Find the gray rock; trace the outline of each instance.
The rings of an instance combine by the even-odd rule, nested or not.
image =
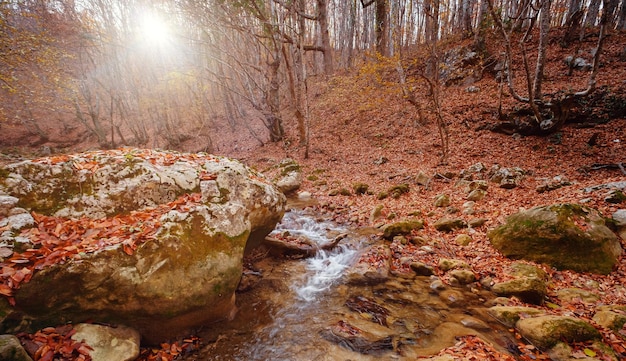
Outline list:
[[[626,227],[626,209],[620,209],[616,211],[615,211],[612,216],[614,222],[617,227]]]
[[[510,189],[515,188],[519,183],[525,174],[525,173],[522,169],[517,167],[511,168],[500,167],[499,165],[494,165],[489,172],[489,180],[494,183],[498,183],[501,188]]]
[[[491,329],[491,327],[484,322],[476,318],[469,316],[464,316],[460,321],[461,324],[466,327],[477,330],[482,331],[492,330]]]
[[[621,190],[615,189],[608,192],[604,199],[606,203],[619,204],[623,202],[626,201],[626,196]]]
[[[3,217],[7,216],[12,208],[16,207],[19,200],[17,197],[15,197],[7,195],[0,195],[0,216]]]
[[[11,361],[32,361],[32,359],[27,353],[22,346],[19,340],[16,336],[12,335],[0,335],[0,360]]]
[[[5,227],[10,230],[15,231],[21,230],[21,229],[33,227],[35,225],[35,221],[31,215],[27,213],[20,213],[4,218],[0,220],[0,227]]]
[[[616,236],[605,224],[604,219],[599,212],[588,207],[574,204],[556,204],[549,206],[536,207],[529,210],[520,212],[508,217],[506,223],[487,233],[488,237],[493,246],[507,257],[515,259],[523,259],[548,264],[559,269],[566,269],[582,272],[590,272],[604,274],[610,273],[622,252],[621,246]]]
[[[601,334],[591,325],[583,320],[567,316],[546,315],[521,319],[516,323],[516,327],[522,336],[526,338],[530,343],[542,350],[546,350],[551,348],[561,341],[565,341],[569,343],[578,342],[583,342],[601,339]]]
[[[303,175],[300,167],[294,160],[287,158],[279,163],[280,174],[275,181],[276,185],[282,193],[288,194],[294,192],[300,188],[303,180]]]
[[[139,356],[140,350],[140,337],[139,332],[131,328],[123,326],[110,327],[101,325],[81,323],[74,326],[75,333],[71,337],[74,341],[84,342],[92,348],[90,355],[93,361],[130,361],[134,360]]]
[[[439,279],[437,279],[432,282],[431,283],[429,286],[430,289],[436,292],[438,292],[442,291],[446,289],[446,286],[444,282]]]
[[[471,193],[470,192],[478,189],[481,190],[486,191],[488,188],[488,183],[484,180],[473,180],[468,184],[467,189],[467,193]]]

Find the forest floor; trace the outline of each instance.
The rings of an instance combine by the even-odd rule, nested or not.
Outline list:
[[[603,191],[586,193],[583,188],[626,179],[626,175],[618,168],[594,168],[599,164],[626,164],[626,117],[622,117],[590,126],[571,122],[550,136],[507,135],[483,129],[485,124],[498,123],[498,107],[501,91],[492,71],[485,68],[481,78],[469,83],[441,87],[439,100],[449,136],[449,154],[445,163],[441,162],[442,148],[431,96],[411,70],[411,55],[407,53],[403,59],[408,66],[407,76],[415,81],[417,99],[424,109],[424,119],[420,119],[415,107],[403,97],[394,63],[376,65],[366,62],[356,70],[340,73],[330,78],[316,77],[311,79],[309,90],[310,120],[310,151],[306,159],[304,146],[298,144],[298,137],[288,109],[284,111],[287,135],[285,141],[260,145],[252,138],[242,139],[241,135],[248,131],[239,129],[221,136],[216,153],[239,159],[261,171],[271,170],[284,158],[293,158],[301,165],[305,178],[299,192],[310,192],[322,211],[338,222],[356,227],[369,227],[417,216],[427,223],[420,235],[446,244],[440,249],[442,258],[452,254],[468,261],[476,274],[497,273],[511,262],[491,247],[486,235],[488,230],[502,223],[506,217],[522,209],[563,202],[584,203],[608,217],[626,204],[606,203]],[[468,193],[450,177],[480,162],[488,169],[495,165],[509,168],[520,167],[526,174],[516,188],[506,189],[490,184],[486,197],[474,206],[487,223],[471,231],[472,243],[462,247],[453,241],[460,232],[440,233],[431,225],[446,214],[448,208],[434,207],[434,198],[443,193],[450,195],[452,208],[462,209]],[[599,94],[614,95],[615,104],[609,104],[613,111],[626,108],[626,34],[613,34],[607,40],[597,81]],[[617,270],[607,276],[548,270],[553,280],[551,298],[555,289],[577,286],[594,279],[606,288],[601,299],[590,308],[604,304],[626,304],[626,259],[623,255]],[[574,46],[562,49],[556,39],[550,44],[544,89],[546,93],[583,90],[587,85],[588,71],[575,71],[570,77],[563,59],[575,51]],[[451,352],[460,357],[483,359],[476,343],[464,342]],[[397,198],[379,199],[378,194],[402,183],[408,184],[411,191]],[[571,184],[541,193],[536,189],[559,176]],[[505,90],[501,105],[506,114],[521,106]],[[573,109],[579,117],[602,117],[607,110]],[[579,47],[588,61],[596,38],[592,36]],[[367,184],[371,194],[356,195],[352,187],[358,183]],[[420,171],[432,180],[424,187],[415,182]],[[373,210],[382,205],[381,217],[371,218]],[[350,195],[330,195],[341,189],[350,190]],[[87,149],[91,145],[79,144],[73,150]],[[478,87],[478,92],[468,92],[468,86]],[[492,48],[490,53],[497,54],[502,50]],[[538,351],[533,357],[545,358]]]
[[[421,121],[415,109],[402,95],[392,63],[374,68],[366,66],[355,72],[326,79],[316,79],[310,89],[310,157],[304,158],[305,146],[299,146],[295,129],[288,129],[287,141],[246,149],[230,150],[226,153],[262,171],[270,170],[283,158],[294,158],[302,167],[305,177],[300,191],[310,192],[322,210],[339,222],[357,227],[370,227],[405,219],[418,218],[425,220],[426,226],[419,235],[443,242],[439,256],[460,258],[469,262],[476,274],[504,274],[503,270],[511,261],[501,256],[487,241],[487,231],[503,223],[506,217],[522,209],[565,202],[582,203],[597,209],[607,218],[626,205],[605,202],[606,192],[585,192],[583,188],[626,179],[626,173],[618,168],[593,168],[600,164],[626,164],[626,118],[622,117],[590,126],[572,122],[550,136],[507,135],[482,129],[487,123],[498,123],[499,86],[492,73],[485,71],[482,78],[474,83],[441,87],[441,109],[449,134],[449,155],[445,164],[440,161],[442,149],[431,96],[424,91],[416,95],[427,115]],[[461,247],[453,241],[460,232],[442,233],[431,227],[434,222],[446,215],[450,208],[434,207],[434,199],[441,194],[449,194],[453,208],[462,209],[467,197],[466,187],[456,185],[457,178],[440,177],[436,175],[456,175],[480,161],[488,170],[495,165],[508,168],[519,167],[525,171],[524,179],[514,189],[504,189],[490,184],[487,196],[476,204],[476,209],[487,221],[484,226],[471,230],[472,243]],[[604,304],[626,304],[626,258],[622,257],[618,269],[607,277],[546,269],[554,277],[549,296],[553,301],[557,289],[579,287],[592,279],[608,289],[595,305],[579,305],[561,311],[587,313]],[[599,91],[612,91],[622,101],[619,107],[626,108],[626,60],[623,55],[626,34],[616,34],[607,42],[598,80]],[[550,92],[583,90],[589,77],[587,72],[575,71],[571,77],[563,60],[571,49],[563,49],[554,41],[550,47],[545,87]],[[482,348],[475,343],[465,342],[446,352],[461,357],[481,357]],[[378,194],[402,183],[409,184],[410,192],[397,198],[379,199]],[[541,193],[536,189],[556,178],[569,181],[570,185]],[[505,90],[502,109],[508,113],[519,106]],[[579,118],[601,116],[602,110],[575,109]],[[356,195],[353,188],[356,183],[368,184],[370,193]],[[416,180],[420,171],[432,179],[426,186],[417,185]],[[526,358],[548,358],[538,351]],[[372,212],[382,206],[381,216],[373,219]],[[475,93],[466,91],[470,85],[481,89]],[[624,346],[623,340],[617,342],[616,350]],[[581,48],[594,46],[591,40]],[[502,356],[492,354],[490,358],[495,360]],[[454,217],[472,217],[458,213]]]

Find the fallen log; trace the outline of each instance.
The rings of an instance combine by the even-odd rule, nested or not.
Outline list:
[[[283,236],[279,238],[270,236],[265,237],[264,244],[276,253],[283,255],[290,256],[310,257],[315,255],[320,250],[330,250],[336,247],[341,241],[347,237],[345,233],[337,236],[331,241],[325,244],[320,245],[304,237],[295,237]]]

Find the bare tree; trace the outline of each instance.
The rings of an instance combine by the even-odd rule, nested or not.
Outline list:
[[[564,123],[575,98],[588,96],[595,88],[595,79],[598,69],[599,60],[604,39],[605,20],[601,20],[601,28],[592,68],[589,77],[587,89],[575,93],[567,92],[560,92],[554,95],[551,99],[547,100],[542,92],[543,72],[546,60],[546,50],[548,34],[550,27],[550,14],[551,0],[541,0],[540,6],[532,8],[538,10],[529,18],[530,24],[521,38],[519,43],[523,62],[523,72],[527,96],[522,96],[516,89],[514,78],[514,68],[512,64],[513,52],[511,31],[507,31],[495,9],[491,0],[488,1],[489,9],[499,32],[504,40],[507,83],[510,94],[518,101],[529,105],[533,114],[528,132],[547,134],[559,129]],[[530,32],[539,14],[541,14],[539,19],[540,37],[534,74],[530,66],[528,53],[526,45]]]

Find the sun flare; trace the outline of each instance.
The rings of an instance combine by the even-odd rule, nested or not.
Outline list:
[[[152,45],[165,45],[170,39],[171,33],[166,22],[162,18],[155,14],[147,13],[142,16],[140,26],[141,34],[143,39],[148,43]]]

